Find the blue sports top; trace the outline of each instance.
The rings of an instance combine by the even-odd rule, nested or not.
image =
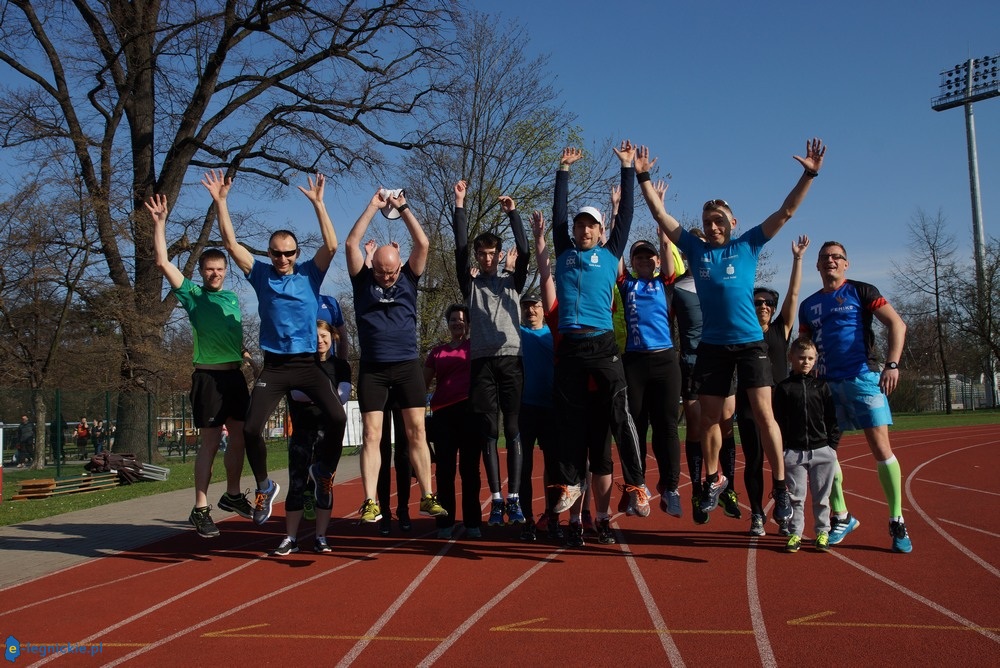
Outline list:
[[[702,341],[714,345],[730,345],[748,343],[763,340],[763,334],[753,306],[753,293],[759,256],[767,240],[760,224],[721,247],[714,247],[683,229],[677,245],[686,255],[696,286],[703,317]]]
[[[820,378],[836,380],[856,377],[864,373],[878,370],[875,354],[875,337],[873,329],[873,313],[888,303],[874,285],[847,279],[839,288],[828,292],[822,290],[811,295],[802,302],[799,309],[800,333],[810,336],[816,345],[819,356],[816,368]]]
[[[416,308],[418,276],[414,275],[408,261],[402,267],[397,281],[388,289],[384,289],[376,283],[372,269],[365,266],[351,279],[353,292],[361,362],[397,362],[418,359],[417,332],[416,328],[417,318]]]
[[[669,319],[667,289],[661,275],[648,280],[634,277],[627,273],[619,279],[618,287],[624,306],[624,317],[627,330],[626,351],[649,351],[673,348]]]
[[[345,321],[343,315],[342,310],[338,302],[334,297],[327,295],[320,295],[319,300],[319,306],[316,318],[318,320],[323,320],[327,322],[336,329],[344,325]]]
[[[318,307],[319,290],[325,276],[325,271],[320,271],[313,260],[295,263],[292,274],[280,275],[270,263],[256,260],[247,276],[257,295],[260,321],[260,347],[265,351],[280,354],[316,353],[317,347],[316,315]]]
[[[544,325],[539,329],[532,329],[521,326],[522,353],[524,378],[521,400],[523,404],[541,407],[551,407],[553,403],[554,359],[554,343],[552,333],[548,325]]]

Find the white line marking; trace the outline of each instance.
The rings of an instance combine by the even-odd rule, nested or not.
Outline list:
[[[918,481],[921,482],[943,486],[953,490],[974,492],[986,494],[993,496],[1000,496],[1000,493],[990,491],[980,488],[962,486],[951,483],[942,482],[919,477]]]
[[[950,524],[965,529],[981,533],[994,538],[1000,538],[1000,534],[994,533],[980,528],[974,527],[943,518],[938,518],[940,522]]]
[[[762,665],[766,668],[775,668],[777,664],[769,638],[760,599],[756,574],[757,570],[757,549],[758,537],[751,537],[748,550],[747,567],[747,588],[749,609],[754,635]]]

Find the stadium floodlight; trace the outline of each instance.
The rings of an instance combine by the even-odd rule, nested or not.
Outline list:
[[[973,103],[1000,95],[1000,54],[978,58],[971,58],[966,62],[957,64],[954,68],[941,72],[940,95],[932,99],[932,110],[941,111],[962,106],[965,110],[968,158],[973,220],[974,255],[979,309],[983,308],[988,298],[985,283],[985,242],[979,181]],[[987,365],[992,406],[997,406],[997,384],[993,356],[987,351]]]

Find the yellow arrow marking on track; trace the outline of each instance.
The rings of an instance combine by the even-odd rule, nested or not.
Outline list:
[[[528,627],[528,625],[548,621],[548,618],[542,617],[491,627],[490,631],[503,632],[563,633],[593,633],[616,634],[652,634],[656,635],[671,634],[692,634],[753,635],[753,629],[744,630],[740,629],[723,630],[717,629],[642,629],[630,628],[626,629],[604,628],[572,628]]]
[[[446,639],[442,637],[412,637],[379,635],[375,636],[361,635],[302,634],[263,633],[257,632],[244,632],[253,629],[260,629],[270,624],[255,624],[205,633],[201,637],[224,638],[240,638],[273,639],[281,640],[290,639],[350,640],[348,641],[369,640],[407,642],[441,642]]]
[[[825,611],[818,613],[790,620],[787,625],[802,626],[849,627],[872,628],[915,629],[938,630],[971,631],[1000,631],[1000,628],[951,625],[929,625],[894,623],[858,622],[814,621],[816,620],[836,614],[835,611]]]

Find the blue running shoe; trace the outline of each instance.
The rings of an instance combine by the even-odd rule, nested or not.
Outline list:
[[[491,505],[491,509],[488,521],[488,526],[502,526],[505,524],[503,516],[505,507],[504,501],[494,499]]]
[[[892,551],[900,553],[910,553],[912,550],[912,544],[905,527],[905,523],[898,521],[890,521],[889,532],[892,539]]]
[[[776,488],[772,490],[771,496],[774,500],[773,519],[780,524],[788,520],[792,517],[792,509],[789,496],[787,489],[780,489]]]
[[[518,499],[514,499],[508,498],[506,503],[505,512],[507,516],[507,523],[512,525],[515,524],[525,524],[526,520],[520,507]]]
[[[711,484],[704,484],[701,498],[699,506],[702,513],[709,513],[717,507],[722,492],[726,489],[728,482],[727,477],[720,472],[715,482]]]
[[[308,478],[312,483],[315,502],[315,507],[323,509],[332,509],[333,503],[333,483],[335,474],[328,472],[323,464],[317,462],[308,467]]]
[[[265,490],[258,489],[255,493],[255,499],[253,513],[253,520],[255,524],[262,525],[268,520],[271,515],[273,505],[275,498],[280,490],[280,486],[274,480],[269,480],[269,485]]]
[[[844,521],[834,517],[831,518],[831,530],[829,534],[829,544],[834,545],[839,544],[847,535],[860,526],[860,522],[849,513],[848,516]]]

